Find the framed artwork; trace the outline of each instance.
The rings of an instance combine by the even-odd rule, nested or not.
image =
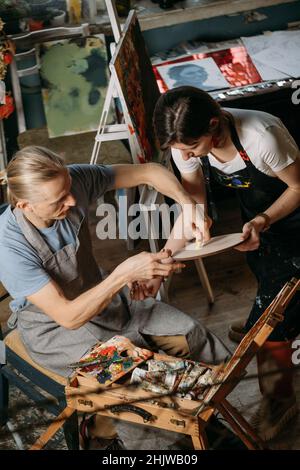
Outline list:
[[[207,58],[203,59],[198,59],[180,63],[170,64],[159,66],[157,66],[157,70],[168,88],[169,89],[182,86],[193,86],[207,91],[225,88],[229,86],[229,84],[212,58]]]
[[[132,122],[133,128],[143,153],[139,158],[141,162],[145,161],[156,160],[159,158],[159,152],[155,141],[152,120],[155,105],[160,95],[159,90],[148,54],[146,50],[145,44],[135,12],[131,11],[125,25],[124,32],[113,57],[110,65],[117,82],[123,112],[128,113],[130,121]]]
[[[42,85],[42,93],[49,137],[56,137],[97,130],[106,94],[109,77],[109,71],[107,63],[107,54],[104,35],[51,42],[40,45],[38,52]],[[112,123],[113,115],[110,120]]]

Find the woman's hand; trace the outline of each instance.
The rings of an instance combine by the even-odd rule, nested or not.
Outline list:
[[[153,297],[155,298],[161,286],[163,279],[162,277],[159,277],[152,280],[143,283],[143,287],[144,293],[146,296],[147,297]]]
[[[254,219],[244,224],[243,229],[242,237],[243,243],[234,248],[239,251],[252,251],[257,250],[260,244],[260,233],[263,229],[265,225],[265,221],[263,219],[262,221]]]
[[[197,204],[191,197],[189,201],[182,206],[183,210],[182,214],[183,230],[183,235],[186,240],[194,238],[198,240],[202,240],[203,236],[205,221],[204,204]]]
[[[205,215],[204,221],[204,225],[203,240],[204,242],[209,241],[211,237],[210,233],[210,229],[213,223],[212,219],[209,216]]]
[[[157,278],[147,281],[143,282],[139,282],[129,283],[128,286],[130,290],[131,299],[134,300],[138,301],[139,300],[143,300],[148,297],[152,297],[155,298],[158,292],[162,282],[163,277],[157,277]]]
[[[212,224],[212,219],[205,214],[204,208],[204,204],[196,204],[194,200],[191,199],[191,202],[183,206],[183,212],[179,218],[177,219],[176,236],[177,239],[181,238],[185,238],[186,240],[190,240],[194,238],[197,240],[204,242],[210,240],[210,228]],[[180,230],[182,231],[182,235],[180,237]],[[180,225],[180,220],[182,224],[182,228]]]
[[[139,301],[140,300],[144,300],[146,297],[144,290],[141,283],[137,281],[133,282],[131,282],[127,285],[130,291],[130,296],[131,300]]]
[[[183,263],[175,262],[170,257],[172,253],[168,250],[154,253],[143,252],[129,258],[119,265],[115,270],[116,274],[124,278],[125,284],[131,283],[137,281],[145,281],[154,279],[159,276],[168,277],[171,273],[186,266]],[[169,259],[167,264],[163,264],[164,260]]]
[[[194,225],[193,226],[193,238],[200,241],[204,243],[210,240],[211,236],[210,233],[210,229],[212,225],[213,221],[212,220],[209,216],[205,215],[204,218],[203,228],[203,232],[201,232],[199,228]]]

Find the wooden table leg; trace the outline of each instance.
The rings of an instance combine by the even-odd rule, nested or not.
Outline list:
[[[248,437],[240,425],[233,417],[227,409],[220,403],[214,405],[216,406],[216,407],[220,412],[236,434],[242,441],[247,447],[250,450],[257,450],[257,446],[254,445],[251,439],[248,438]]]
[[[264,441],[260,438],[252,427],[243,417],[238,411],[237,409],[233,407],[231,403],[229,403],[225,398],[222,402],[223,407],[230,413],[245,431],[247,432],[254,442],[256,442],[258,446],[264,449],[267,449],[267,445],[265,441]]]
[[[209,303],[212,304],[214,303],[214,296],[212,288],[205,268],[202,258],[197,258],[199,259],[194,260],[201,283],[204,290]]]
[[[207,450],[209,449],[208,442],[206,436],[206,434],[201,432],[199,435],[200,436],[191,436],[192,438],[193,445],[195,450]]]
[[[191,435],[192,440],[193,444],[195,450],[207,450],[209,449],[209,445],[206,434],[202,419],[198,418],[197,434]]]
[[[75,409],[70,407],[66,407],[56,418],[47,429],[37,440],[31,447],[29,450],[41,450],[55,434],[63,425],[68,418],[76,411]]]

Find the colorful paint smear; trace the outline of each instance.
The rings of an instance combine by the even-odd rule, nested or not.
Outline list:
[[[117,380],[141,363],[150,358],[153,354],[151,351],[134,346],[127,338],[120,336],[116,336],[104,343],[97,343],[87,354],[82,357],[78,363],[72,364],[70,366],[77,369],[77,371],[83,375],[96,378],[99,383],[103,385],[108,385]]]
[[[157,160],[159,154],[154,135],[152,124],[152,118],[156,102],[159,98],[160,94],[152,68],[151,62],[146,50],[144,40],[137,19],[133,15],[127,28],[118,51],[112,62],[112,66],[114,67],[124,96],[125,102],[144,156],[140,156],[141,162],[153,160]]]

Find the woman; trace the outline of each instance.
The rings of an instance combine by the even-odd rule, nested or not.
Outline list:
[[[243,242],[237,249],[247,252],[247,261],[258,282],[258,292],[247,322],[238,331],[240,338],[250,329],[284,284],[294,276],[300,277],[300,247],[299,240],[300,218],[300,170],[299,149],[287,130],[278,118],[264,112],[236,109],[224,109],[204,91],[193,87],[180,87],[169,91],[160,97],[155,108],[154,121],[157,136],[162,149],[170,148],[175,162],[182,176],[182,184],[198,203],[206,203],[206,188],[211,192],[210,183],[212,179],[225,187],[236,188],[243,220]],[[291,341],[300,333],[300,296],[296,295],[286,311],[284,321],[277,326],[264,347],[258,355],[258,366],[260,387],[263,397],[256,424],[261,435],[266,439],[274,437],[290,417],[294,416],[297,410],[293,385]],[[265,376],[267,369],[282,369],[280,374]],[[208,227],[213,222],[208,218]]]

